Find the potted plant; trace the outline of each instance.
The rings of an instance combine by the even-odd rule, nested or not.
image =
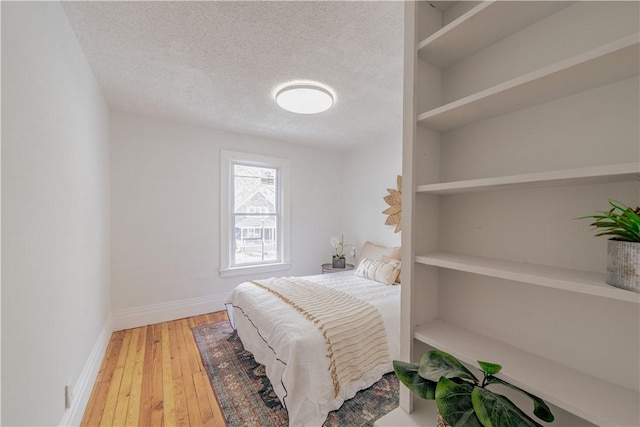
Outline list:
[[[499,384],[520,392],[533,399],[534,415],[543,421],[552,422],[554,417],[549,408],[543,400],[495,376],[502,369],[499,364],[477,361],[484,375],[481,381],[455,357],[443,351],[433,350],[423,354],[419,364],[408,363],[394,360],[393,365],[395,373],[399,380],[415,394],[422,398],[435,400],[438,411],[438,427],[450,426],[481,427],[514,427],[541,426],[506,397],[487,388],[488,386]]]
[[[609,200],[611,207],[609,211],[583,217],[579,219],[589,218],[596,220],[591,224],[598,232],[595,236],[610,236],[607,247],[608,258],[606,283],[624,289],[640,292],[640,207],[633,209],[621,203]]]
[[[347,251],[350,252],[351,256],[355,256],[355,248],[351,245],[345,245],[343,239],[343,235],[339,236],[341,237],[333,236],[331,237],[330,242],[336,251],[332,258],[332,268],[345,268],[346,264],[346,258],[345,254]]]

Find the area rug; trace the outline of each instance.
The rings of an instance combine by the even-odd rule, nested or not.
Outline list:
[[[251,353],[245,350],[237,334],[231,327],[227,320],[194,328],[193,333],[209,378],[227,423],[228,427],[267,426],[284,427],[288,425],[287,413],[276,396],[270,382],[266,376],[264,366],[256,363]],[[373,426],[373,422],[398,406],[398,381],[393,373],[389,373],[368,389],[358,392],[355,397],[347,401],[337,410],[330,413],[324,424],[325,427],[356,427]]]

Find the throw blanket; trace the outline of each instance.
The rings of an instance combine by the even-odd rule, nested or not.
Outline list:
[[[271,281],[268,285],[255,281],[250,282],[273,294],[291,306],[316,325],[322,334],[327,346],[327,355],[330,360],[330,369],[333,382],[335,396],[337,396],[341,385],[358,379],[376,366],[390,361],[383,320],[375,307],[368,303],[353,297],[343,292],[323,286],[298,278],[278,278]]]

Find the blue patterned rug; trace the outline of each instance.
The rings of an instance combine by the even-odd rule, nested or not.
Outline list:
[[[201,355],[202,360],[227,423],[228,427],[269,426],[284,427],[288,425],[287,412],[282,406],[265,374],[264,366],[255,362],[251,353],[245,351],[238,336],[232,329],[228,321],[193,328],[193,333]],[[393,373],[389,373],[368,389],[358,392],[355,397],[347,401],[337,410],[330,413],[324,424],[325,427],[356,427],[372,426],[375,421],[398,406],[398,381]]]

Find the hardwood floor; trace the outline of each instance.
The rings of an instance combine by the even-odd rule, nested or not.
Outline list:
[[[227,319],[226,312],[222,311],[143,327],[114,332],[107,349],[82,421],[81,426],[225,426],[224,418],[217,402],[201,360],[191,329],[194,327]]]

